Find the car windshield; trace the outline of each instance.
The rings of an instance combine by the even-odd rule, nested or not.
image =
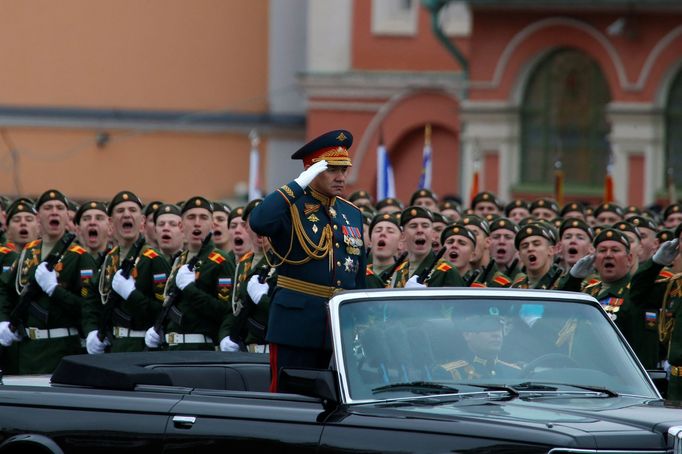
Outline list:
[[[407,397],[419,395],[482,391],[482,384],[494,386],[513,386],[520,391],[552,391],[570,389],[578,393],[594,388],[608,389],[604,396],[627,394],[656,398],[651,384],[614,328],[597,306],[584,301],[557,298],[479,297],[416,295],[413,291],[410,296],[350,299],[344,300],[338,307],[339,341],[341,346],[342,383],[351,402]],[[584,388],[574,388],[566,385],[576,385]]]

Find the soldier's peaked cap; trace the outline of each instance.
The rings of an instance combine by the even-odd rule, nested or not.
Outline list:
[[[108,206],[108,210],[107,214],[111,216],[115,207],[119,204],[126,202],[133,202],[139,206],[141,210],[144,206],[141,200],[137,195],[130,191],[123,190],[116,194],[111,201]]]
[[[97,210],[107,214],[107,207],[105,203],[100,201],[91,200],[81,204],[74,217],[74,223],[79,224],[82,217],[85,212],[91,210]]]
[[[350,166],[352,165],[348,151],[353,142],[353,136],[348,130],[335,130],[323,134],[310,141],[294,153],[291,158],[295,160],[303,160],[304,166],[307,167],[322,160],[326,160],[330,166]]]
[[[51,189],[44,192],[37,200],[35,204],[36,211],[45,203],[49,201],[56,200],[62,202],[66,206],[68,206],[68,202],[66,196],[61,192],[55,189]]]
[[[209,200],[204,197],[200,196],[195,196],[190,198],[184,202],[181,208],[181,214],[183,214],[187,211],[194,208],[202,208],[207,210],[211,213],[213,213],[213,205]]]
[[[161,215],[168,214],[176,215],[177,216],[181,216],[181,212],[179,207],[174,204],[161,204],[153,214],[154,222],[156,223],[158,219]]]

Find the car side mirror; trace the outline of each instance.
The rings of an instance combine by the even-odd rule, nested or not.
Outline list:
[[[659,392],[664,399],[667,398],[667,393],[668,383],[667,374],[665,370],[647,370],[647,372],[652,381]]]
[[[313,397],[317,397],[329,404],[336,404],[340,401],[339,397],[336,372],[328,369],[301,369],[285,368],[280,371],[278,388],[280,392],[294,393]]]

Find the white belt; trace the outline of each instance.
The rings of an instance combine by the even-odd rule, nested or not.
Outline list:
[[[269,344],[249,344],[245,347],[247,347],[247,351],[253,353],[269,353]]]
[[[26,329],[27,337],[33,340],[38,340],[56,338],[62,338],[71,336],[75,336],[79,334],[77,328],[64,328],[44,329],[40,329],[33,327],[29,327]]]
[[[167,334],[166,334],[165,338],[167,343],[170,345],[177,344],[200,343],[206,343],[213,344],[213,340],[209,337],[202,334],[184,334],[172,332]]]
[[[113,327],[113,334],[115,338],[124,337],[145,338],[146,330],[133,330],[123,327],[115,326],[117,327]]]

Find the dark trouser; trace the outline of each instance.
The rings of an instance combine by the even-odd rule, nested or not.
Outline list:
[[[299,368],[328,369],[332,353],[330,350],[309,349],[278,344],[270,344],[270,363],[271,377],[270,392],[279,392],[279,373],[282,368]]]

